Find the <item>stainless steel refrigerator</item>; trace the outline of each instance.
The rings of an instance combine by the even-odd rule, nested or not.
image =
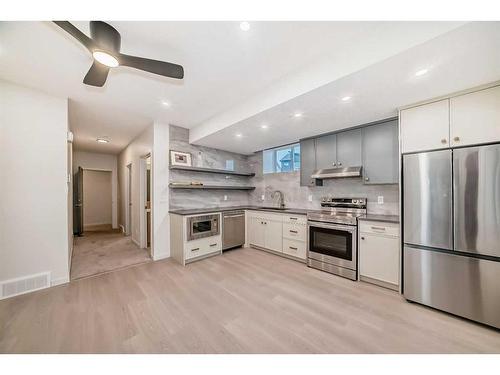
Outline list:
[[[423,304],[492,326],[500,328],[500,145],[480,146],[403,155],[403,293],[406,299]]]

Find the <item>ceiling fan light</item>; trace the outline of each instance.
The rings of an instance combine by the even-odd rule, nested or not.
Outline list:
[[[94,59],[98,61],[100,63],[104,65],[112,68],[113,67],[117,67],[119,64],[118,60],[113,56],[103,51],[94,51],[93,54]]]

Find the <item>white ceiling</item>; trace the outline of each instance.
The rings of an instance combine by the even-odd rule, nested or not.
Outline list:
[[[354,68],[375,63],[457,27],[461,23],[443,22],[252,22],[250,32],[241,32],[238,22],[110,22],[122,34],[122,52],[183,64],[185,71],[185,80],[178,81],[126,68],[113,69],[104,88],[88,87],[81,82],[92,62],[90,54],[75,40],[50,22],[0,22],[0,78],[43,90],[51,94],[69,98],[70,125],[75,135],[75,149],[115,153],[121,150],[152,121],[157,120],[189,128],[204,129],[204,135],[196,142],[246,153],[303,136],[315,134],[329,128],[322,122],[315,122],[300,131],[275,131],[284,120],[277,113],[287,114],[289,105],[296,109],[297,103],[286,104],[270,112],[269,121],[273,126],[265,137],[258,133],[239,144],[234,143],[234,131],[243,125],[242,120],[224,123],[224,130],[214,134],[206,132],[204,125],[235,117],[226,115],[256,97],[274,98],[280,103],[324,84],[333,77],[338,79]],[[382,112],[379,105],[371,105],[368,95],[363,101],[369,106],[360,106],[360,91],[355,91],[356,101],[350,104],[354,109],[349,112],[337,111],[331,115],[340,116],[341,123],[353,113],[362,114],[352,118],[368,118]],[[326,56],[336,62],[331,75],[307,74]],[[324,109],[305,108],[319,101],[304,101],[301,106],[311,121],[314,111],[329,110],[331,101],[324,99]],[[96,144],[95,138],[107,135],[112,140],[108,145]],[[244,118],[252,125],[252,107],[247,105]],[[75,22],[76,26],[88,34],[88,22]],[[165,99],[172,105],[168,109],[160,103]],[[371,92],[378,78],[372,77]],[[388,104],[384,102],[384,111],[389,113]],[[362,88],[345,84],[348,89]],[[376,103],[383,101],[378,97],[373,99]],[[392,103],[392,111],[398,103]],[[382,89],[384,95],[390,90]]]
[[[243,153],[247,153],[293,142],[303,138],[396,116],[398,107],[495,81],[500,79],[500,21],[486,23],[470,23],[441,36],[316,89],[205,136],[195,142],[198,144]],[[427,68],[429,73],[418,77],[414,75],[416,71]],[[291,115],[297,112],[305,114],[300,118],[295,118]],[[345,102],[340,99],[346,96],[352,96],[351,100]],[[260,128],[263,124],[268,125],[267,129]]]

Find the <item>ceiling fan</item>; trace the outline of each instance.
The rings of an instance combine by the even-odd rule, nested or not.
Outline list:
[[[102,87],[106,81],[110,69],[119,66],[126,66],[168,77],[179,79],[184,78],[184,70],[181,65],[124,54],[120,53],[121,39],[120,33],[110,25],[101,21],[90,21],[90,38],[68,21],[52,21],[84,45],[93,55],[94,61],[88,72],[84,78],[83,83],[93,86]]]

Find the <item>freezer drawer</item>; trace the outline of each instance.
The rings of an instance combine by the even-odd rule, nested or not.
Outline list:
[[[454,210],[454,250],[500,257],[500,145],[479,146],[453,150]]]
[[[404,208],[404,243],[452,250],[452,157],[451,150],[445,150],[406,155],[403,158],[403,168],[404,176],[403,180]]]
[[[404,246],[404,295],[406,299],[420,303],[473,320],[496,327],[500,329],[500,267],[500,262],[481,259],[447,253],[421,249],[409,246]]]

